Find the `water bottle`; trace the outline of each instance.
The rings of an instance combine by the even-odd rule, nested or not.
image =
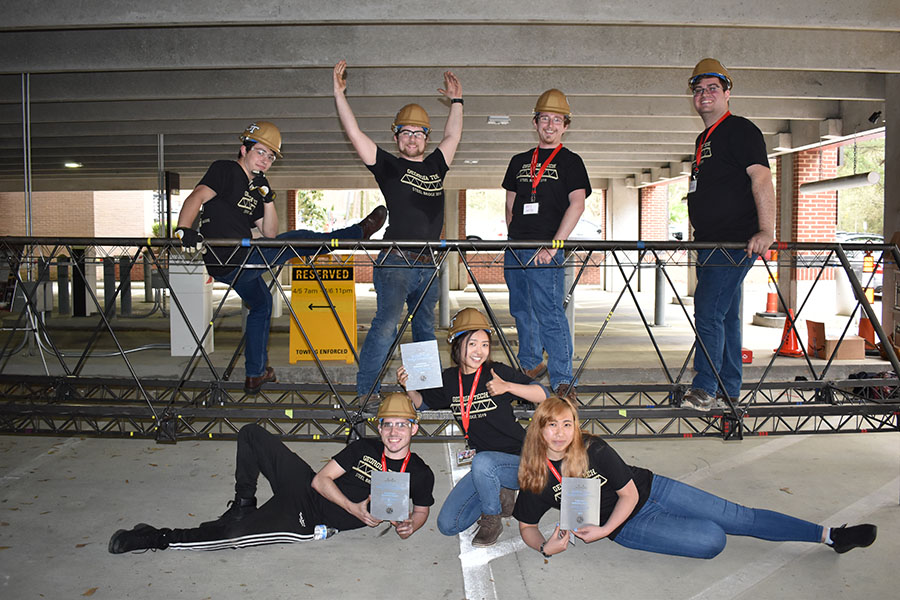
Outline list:
[[[314,540],[324,540],[331,537],[339,531],[334,528],[326,526],[325,524],[315,525],[314,532]]]

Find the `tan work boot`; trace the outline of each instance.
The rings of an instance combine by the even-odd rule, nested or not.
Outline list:
[[[512,516],[516,500],[517,491],[507,488],[501,487],[500,496],[501,510],[500,517],[507,518]]]
[[[496,542],[500,535],[503,527],[500,515],[488,515],[482,514],[481,518],[478,520],[479,528],[472,540],[472,545],[476,547],[486,547],[491,546]]]

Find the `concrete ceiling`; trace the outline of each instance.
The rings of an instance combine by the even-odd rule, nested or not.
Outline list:
[[[172,0],[50,0],[14,4],[6,1],[0,30],[0,191],[23,190],[23,73],[28,73],[33,189],[156,189],[159,133],[163,135],[165,168],[180,173],[183,187],[192,187],[212,160],[234,156],[238,133],[253,119],[273,120],[283,131],[285,159],[277,162],[270,179],[276,187],[337,188],[374,186],[341,130],[332,99],[331,68],[342,57],[348,61],[349,98],[363,128],[377,143],[391,147],[389,124],[400,105],[415,100],[429,111],[439,140],[448,107],[436,91],[447,68],[459,75],[466,100],[463,140],[447,182],[448,187],[497,187],[510,157],[536,143],[530,119],[535,99],[545,88],[556,87],[567,93],[575,115],[565,143],[583,157],[596,187],[605,187],[608,179],[634,177],[637,182],[678,175],[703,124],[694,114],[685,83],[692,67],[701,57],[714,56],[727,65],[735,81],[732,111],[750,118],[763,130],[770,148],[816,143],[822,135],[850,135],[883,126],[866,118],[884,108],[885,73],[900,73],[900,3],[895,0],[740,1],[674,0],[528,2],[504,0],[439,3],[403,0],[376,2]],[[508,126],[488,125],[488,115],[509,115]],[[83,163],[81,170],[64,169],[66,159]]]

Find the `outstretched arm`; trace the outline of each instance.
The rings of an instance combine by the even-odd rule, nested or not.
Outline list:
[[[376,527],[380,522],[369,513],[366,507],[367,501],[365,500],[359,503],[354,503],[344,495],[334,481],[346,472],[333,458],[315,476],[312,482],[312,487],[321,495],[329,501],[341,507],[346,511],[370,527]]]
[[[341,59],[334,67],[333,76],[334,96],[338,114],[343,128],[358,155],[366,165],[374,165],[376,160],[377,147],[373,140],[363,133],[359,127],[345,94],[347,86],[346,79],[347,62]]]
[[[463,122],[463,103],[451,103],[450,110],[442,139],[438,146],[442,153],[447,165],[451,165],[461,138]],[[456,76],[447,70],[444,74],[444,88],[438,88],[439,92],[449,99],[462,98],[462,87]]]

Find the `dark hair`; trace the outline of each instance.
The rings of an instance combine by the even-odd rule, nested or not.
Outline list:
[[[242,142],[242,147],[245,148],[248,154],[258,142],[256,140],[248,139]],[[237,157],[239,160],[243,156],[239,148],[239,151]]]
[[[462,332],[450,342],[450,356],[452,361],[456,366],[460,366],[462,361],[462,354],[470,337],[477,331],[484,331],[488,336],[490,345],[492,345],[492,336],[490,331],[482,329],[473,330]],[[489,354],[484,364],[485,368],[489,370],[492,362]]]

